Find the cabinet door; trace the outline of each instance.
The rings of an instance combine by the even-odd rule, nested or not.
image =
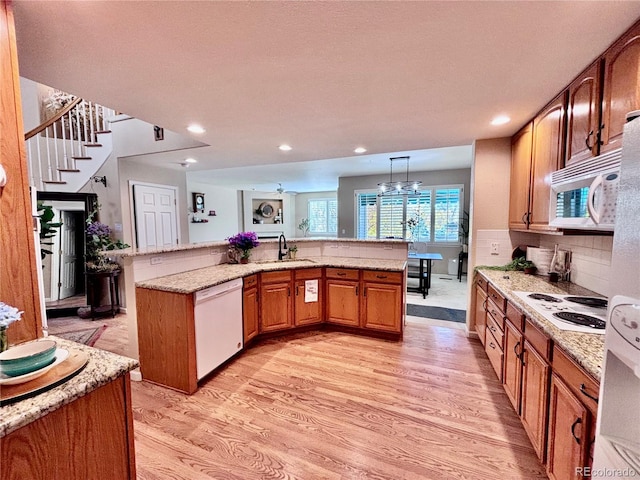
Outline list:
[[[362,326],[366,328],[390,332],[399,333],[402,331],[402,290],[401,285],[367,282],[363,282],[363,322]]]
[[[605,54],[604,92],[602,110],[602,138],[601,153],[620,147],[624,125],[626,121],[626,113],[640,109],[640,24],[636,24],[632,29],[620,38]]]
[[[245,344],[258,334],[258,316],[259,312],[258,307],[258,299],[257,288],[251,288],[243,291],[243,338]]]
[[[359,282],[328,279],[326,283],[327,300],[326,309],[326,319],[328,322],[358,327],[360,315],[359,308]]]
[[[564,136],[566,96],[566,91],[555,99],[534,119],[532,165],[532,175],[530,207],[531,214],[529,228],[533,230],[556,230],[549,226],[550,186],[551,178],[551,173],[564,166]]]
[[[540,356],[527,340],[524,341],[522,380],[521,419],[523,425],[540,460],[544,462],[546,441],[547,416],[550,368],[546,361]]]
[[[479,284],[476,288],[475,320],[475,325],[476,331],[482,344],[485,345],[486,325],[486,309],[487,295]]]
[[[556,375],[552,375],[550,404],[549,437],[547,471],[550,479],[557,480],[579,479],[583,478],[578,467],[585,467],[587,458],[588,430],[588,412],[584,405],[579,401]]]
[[[522,334],[512,325],[510,321],[505,321],[504,349],[504,367],[503,380],[505,390],[516,412],[520,414],[521,381],[522,377],[522,363],[520,357],[523,347],[522,340]]]
[[[288,328],[292,327],[292,307],[291,282],[279,282],[281,283],[261,284],[260,312],[260,332],[269,332]]]
[[[567,114],[567,164],[573,163],[599,155],[599,119],[600,109],[599,105],[600,91],[600,61],[599,59],[570,84],[569,91]]]
[[[510,186],[509,223],[509,228],[514,229],[527,229],[528,225],[531,175],[533,127],[531,122],[512,138],[512,154],[511,163]]]
[[[320,277],[316,279],[298,280],[295,283],[295,308],[294,321],[296,326],[318,323],[322,322],[322,308],[323,302],[322,281]],[[313,280],[317,281],[317,299],[314,301],[307,302],[305,286],[305,281]]]

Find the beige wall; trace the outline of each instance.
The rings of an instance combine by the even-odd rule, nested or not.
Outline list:
[[[298,229],[298,226],[303,219],[308,217],[308,201],[311,199],[328,199],[337,200],[337,191],[327,191],[323,192],[301,193],[295,196],[295,219],[294,224],[295,228],[294,237],[302,237],[303,235],[302,231]],[[308,236],[312,236],[309,232]]]

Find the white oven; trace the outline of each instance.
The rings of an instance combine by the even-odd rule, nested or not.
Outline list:
[[[614,296],[610,303],[605,340],[605,357],[600,394],[593,465],[591,475],[595,477],[620,478],[640,478],[640,300],[622,296]]]
[[[574,164],[570,166],[552,173],[550,201],[550,225],[561,228],[574,229],[605,230],[613,231],[616,213],[616,207],[620,175],[620,168],[621,150],[617,150],[592,159]]]

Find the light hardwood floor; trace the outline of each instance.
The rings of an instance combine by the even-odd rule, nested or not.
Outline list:
[[[145,382],[132,384],[138,478],[143,479],[438,479],[524,479],[547,478],[521,426],[478,341],[467,339],[461,331],[442,327],[408,325],[404,342],[398,343],[334,332],[307,333],[262,342],[243,353],[205,381],[192,397]],[[118,342],[108,336],[109,328],[95,346],[119,349]]]

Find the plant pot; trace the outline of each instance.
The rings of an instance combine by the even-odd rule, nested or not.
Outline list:
[[[240,263],[243,264],[248,264],[249,262],[249,258],[247,257],[241,257],[240,259]]]
[[[535,274],[537,267],[525,267],[523,271],[524,271],[525,274]]]

